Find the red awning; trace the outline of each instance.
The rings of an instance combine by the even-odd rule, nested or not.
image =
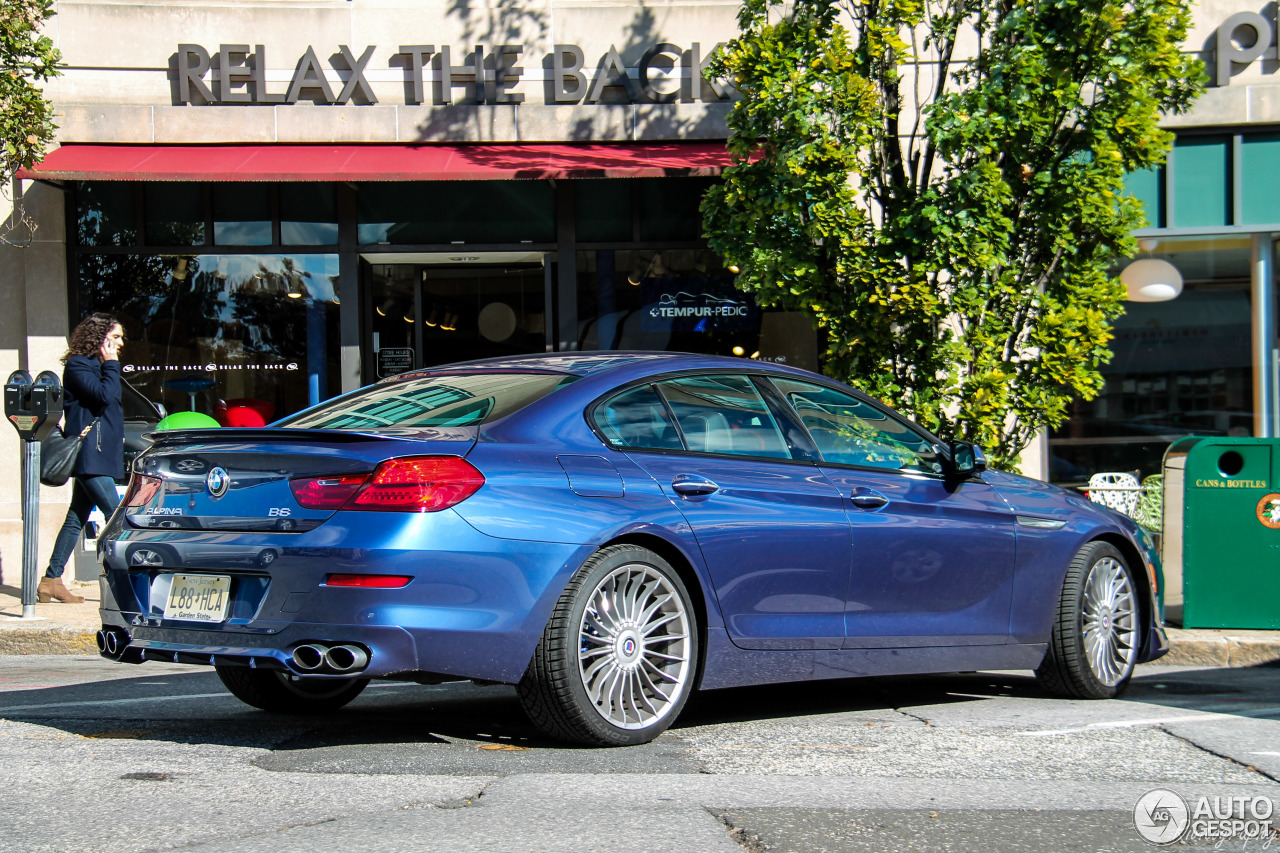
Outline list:
[[[400,145],[116,145],[68,144],[48,153],[41,163],[18,173],[20,178],[54,180],[210,181],[388,181],[539,179],[598,177],[656,177],[718,174],[730,161],[722,141],[664,143]]]

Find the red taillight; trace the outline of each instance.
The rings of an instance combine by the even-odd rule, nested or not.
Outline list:
[[[360,474],[298,479],[292,480],[290,484],[296,499],[301,506],[308,509],[335,510],[343,506],[360,488],[368,480],[368,475]]]
[[[462,458],[453,456],[427,456],[392,459],[381,463],[372,475],[348,475],[294,479],[290,482],[298,504],[307,509],[340,509],[433,512],[452,507],[474,494],[485,482],[483,475]]]
[[[136,507],[145,505],[161,490],[162,480],[158,478],[135,474],[132,478],[123,501],[126,507]]]
[[[390,588],[401,588],[407,585],[412,578],[410,576],[386,575],[334,574],[328,574],[325,582],[327,586],[369,588],[385,589]]]
[[[368,484],[362,488],[349,505],[350,509],[432,512],[452,507],[474,494],[485,482],[483,475],[463,458],[452,456],[430,456],[426,457],[411,457],[387,460],[376,469]]]

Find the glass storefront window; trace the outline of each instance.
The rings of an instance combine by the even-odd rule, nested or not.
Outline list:
[[[126,330],[127,344],[121,356],[123,377],[149,400],[161,403],[171,412],[194,410],[212,416],[224,425],[250,426],[269,422],[335,395],[340,392],[338,258],[337,254],[279,254],[107,255],[83,254],[80,260],[79,305],[82,315],[99,310],[114,312]]]
[[[709,250],[674,249],[666,250],[603,250],[579,252],[577,300],[580,320],[577,350],[668,350],[754,358],[818,370],[817,335],[808,314],[759,309],[750,295],[734,289],[734,275],[722,267],[719,257]]]
[[[1188,136],[1178,138],[1170,156],[1173,164],[1173,227],[1220,227],[1233,222],[1231,189],[1232,171],[1231,155],[1232,141],[1229,136],[1214,135],[1210,136]]]
[[[415,368],[495,356],[542,352],[546,347],[545,308],[545,268],[532,263],[513,263],[500,266],[397,264],[374,264],[369,272],[369,292],[372,370],[365,370],[369,380],[389,377]]]
[[[712,182],[712,178],[648,178],[634,180],[635,190],[638,196],[638,214],[641,241],[696,241],[702,238],[701,199]]]
[[[361,244],[547,243],[555,240],[555,191],[547,181],[457,181],[402,183],[363,183],[358,188],[358,239]]]
[[[79,185],[77,196],[77,235],[80,244],[90,246],[107,246],[124,245],[136,242],[138,237],[137,220],[135,208],[135,185],[131,183],[111,182],[84,182]]]
[[[146,214],[145,241],[148,245],[164,246],[192,246],[205,244],[205,222],[202,185],[194,183],[145,183],[144,201]]]
[[[313,183],[279,184],[279,196],[281,243],[285,245],[333,245],[338,243],[338,220],[335,188],[332,184]]]
[[[1112,361],[1102,367],[1105,387],[1094,401],[1073,400],[1067,422],[1050,434],[1051,480],[1079,485],[1098,472],[1135,472],[1141,477],[1160,473],[1164,453],[1170,443],[1183,435],[1251,436],[1254,428],[1251,343],[1250,240],[1246,238],[1165,238],[1144,242],[1156,256],[1177,266],[1185,281],[1183,293],[1171,302],[1126,303],[1126,313],[1115,322]]]
[[[609,242],[632,242],[632,181],[627,179],[583,180],[574,182],[576,233],[578,243]]]
[[[219,245],[252,246],[270,245],[272,241],[272,220],[270,196],[271,185],[261,183],[225,183],[213,185],[213,216],[214,244]]]

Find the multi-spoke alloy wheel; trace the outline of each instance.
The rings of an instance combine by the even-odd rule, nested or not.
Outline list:
[[[1132,587],[1125,566],[1109,555],[1094,563],[1085,582],[1082,609],[1082,616],[1086,657],[1090,669],[1102,684],[1114,688],[1132,671],[1137,652],[1136,605]]]
[[[1075,698],[1113,698],[1125,688],[1133,673],[1142,637],[1139,619],[1138,600],[1131,572],[1119,550],[1104,542],[1096,541],[1085,545],[1074,557],[1065,577],[1048,651],[1036,674],[1042,685],[1053,694]]]
[[[578,672],[585,690],[598,712],[609,722],[624,729],[642,729],[665,717],[673,709],[673,698],[682,692],[690,670],[688,608],[668,579],[651,566],[636,563],[620,567],[607,576],[592,593],[581,620]]]
[[[696,618],[689,594],[678,573],[659,555],[633,544],[607,547],[593,555],[566,586],[519,688],[520,699],[532,721],[544,732],[556,738],[597,745],[627,745],[648,742],[666,729],[679,713],[691,691],[698,658],[698,636]]]

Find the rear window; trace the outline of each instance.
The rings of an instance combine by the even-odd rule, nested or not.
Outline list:
[[[513,413],[577,379],[563,374],[485,373],[429,376],[374,385],[302,412],[275,424],[282,427],[363,431],[397,427],[446,427],[479,425],[497,420]]]

